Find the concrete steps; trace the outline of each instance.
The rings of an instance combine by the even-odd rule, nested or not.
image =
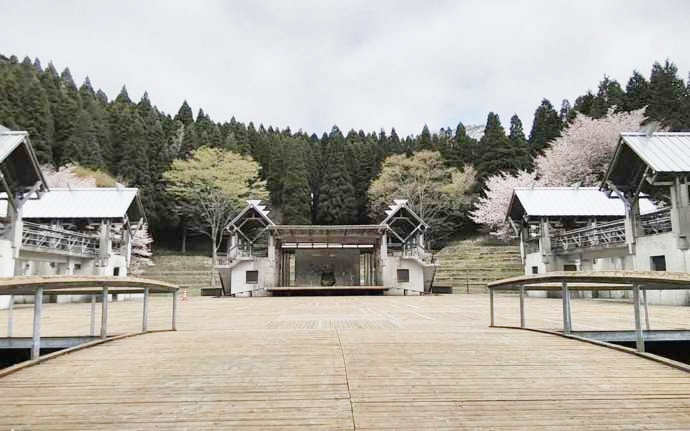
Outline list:
[[[166,255],[153,256],[155,266],[145,268],[144,272],[140,276],[146,278],[151,278],[176,284],[184,288],[188,289],[188,295],[195,296],[200,295],[200,289],[206,287],[211,287],[213,274],[211,258],[205,256],[164,254]]]
[[[480,238],[455,242],[438,252],[435,256],[439,265],[434,281],[438,283],[452,285],[454,293],[475,293],[486,292],[486,284],[490,281],[524,274],[518,245],[485,245]]]

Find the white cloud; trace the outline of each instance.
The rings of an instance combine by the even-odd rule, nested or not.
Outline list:
[[[124,83],[135,100],[146,90],[161,109],[174,114],[186,98],[195,110],[201,107],[217,121],[238,120],[321,133],[336,123],[344,132],[351,128],[369,130],[395,127],[401,135],[419,132],[425,123],[433,130],[463,122],[467,124],[483,124],[489,111],[497,111],[506,127],[513,112],[519,114],[528,132],[534,110],[545,96],[558,108],[563,98],[573,99],[588,89],[594,90],[605,73],[625,84],[634,68],[648,76],[653,61],[673,60],[683,75],[690,69],[690,54],[685,46],[690,37],[686,19],[690,8],[684,1],[666,1],[662,7],[645,1],[430,1],[337,1],[332,0],[228,2],[136,1],[101,2],[81,1],[0,1],[4,24],[0,28],[0,54],[39,57],[45,65],[51,58],[59,69],[68,66],[78,82],[89,74],[93,83],[113,98]]]

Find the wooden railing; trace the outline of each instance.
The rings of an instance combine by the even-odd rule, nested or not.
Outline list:
[[[38,250],[45,251],[61,252],[66,254],[84,257],[96,257],[99,249],[99,237],[88,235],[59,228],[32,223],[24,221],[22,235],[22,247]]]

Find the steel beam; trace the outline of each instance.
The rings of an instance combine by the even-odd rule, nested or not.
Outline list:
[[[563,329],[564,333],[569,334],[571,333],[571,320],[570,299],[570,295],[568,287],[567,281],[563,280],[562,283],[562,291],[563,325]]]

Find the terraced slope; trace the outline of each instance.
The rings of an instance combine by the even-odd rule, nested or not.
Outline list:
[[[176,284],[187,289],[189,295],[199,295],[200,287],[211,287],[212,267],[212,262],[211,257],[190,255],[160,255],[153,258],[156,265],[145,269],[141,276],[147,278],[151,278]]]
[[[454,293],[473,293],[486,292],[486,282],[524,274],[518,245],[484,245],[481,240],[474,239],[455,242],[446,247],[436,254],[436,258],[439,264],[435,278],[435,283],[449,284],[453,286]]]

